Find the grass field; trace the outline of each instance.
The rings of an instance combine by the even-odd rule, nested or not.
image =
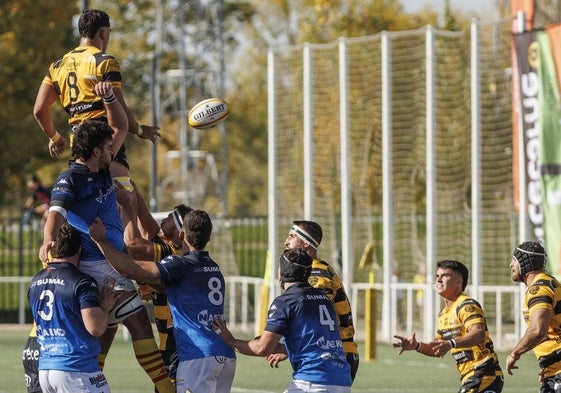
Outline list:
[[[368,362],[362,361],[352,391],[357,392],[398,393],[450,393],[457,392],[459,383],[457,372],[449,355],[442,359],[425,357],[414,352],[408,352],[398,357],[395,350],[386,345],[379,345],[377,349],[377,360]],[[151,382],[136,363],[130,342],[123,341],[122,334],[118,334],[117,338],[106,362],[105,372],[113,393],[153,393]],[[254,393],[283,392],[291,379],[290,365],[284,362],[279,369],[271,369],[264,359],[238,355],[236,375],[232,392],[239,393],[243,392]],[[21,352],[30,326],[0,325],[0,393],[21,393],[25,391],[21,359]],[[529,353],[523,356],[519,363],[520,368],[514,376],[505,376],[505,384],[504,393],[534,393],[538,391],[537,372],[537,365],[533,354]],[[506,354],[500,352],[500,358],[503,365]]]

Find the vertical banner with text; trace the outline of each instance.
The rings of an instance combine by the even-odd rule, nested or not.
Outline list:
[[[560,53],[553,53],[561,44],[561,27],[557,25],[548,28],[546,32],[537,32],[537,39],[539,49],[538,74],[540,83],[539,92],[540,112],[539,131],[540,150],[539,161],[541,169],[541,179],[544,221],[544,239],[546,248],[548,252],[548,269],[559,278],[561,276],[561,218],[561,106],[555,58]]]
[[[511,44],[512,89],[512,132],[513,138],[512,142],[513,156],[512,164],[513,170],[513,188],[514,206],[516,211],[521,210],[520,201],[520,173],[519,157],[521,148],[519,138],[521,130],[520,87],[518,63],[514,39]],[[534,11],[535,7],[534,0],[511,0],[511,14],[518,16],[512,20],[512,33],[520,33],[533,30]],[[524,25],[519,24],[519,13],[522,13],[524,17]]]
[[[542,205],[541,184],[541,177],[539,163],[539,117],[540,113],[539,94],[539,83],[537,71],[538,63],[538,45],[536,41],[536,31],[513,34],[518,70],[517,78],[519,82],[519,102],[512,105],[519,107],[520,125],[518,132],[523,134],[523,144],[521,148],[524,153],[524,164],[525,184],[519,184],[519,187],[526,187],[527,207],[519,206],[526,209],[531,230],[530,236],[534,239],[543,239],[543,222],[544,218]],[[518,135],[512,137],[517,139]]]

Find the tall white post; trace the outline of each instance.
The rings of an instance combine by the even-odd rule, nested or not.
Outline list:
[[[480,108],[481,104],[479,52],[479,28],[477,20],[473,19],[471,23],[471,142],[472,146],[471,151],[471,199],[472,229],[471,234],[472,256],[471,279],[472,291],[472,296],[479,298],[479,288],[481,284],[481,271],[480,267],[481,255],[481,146],[481,121]]]
[[[434,31],[432,26],[427,26],[426,33],[426,106],[426,223],[426,268],[424,318],[424,339],[428,339],[433,336],[435,329],[435,323],[436,293],[432,289],[432,283],[434,279],[436,256],[436,157],[435,147],[436,145],[435,125],[436,121],[435,100],[435,74]]]
[[[312,93],[313,89],[312,70],[312,60],[310,44],[306,43],[303,49],[303,140],[303,146],[304,152],[303,157],[304,163],[303,174],[304,182],[304,218],[307,220],[312,220],[314,215],[313,208],[313,192],[314,188],[313,169],[313,155],[314,151],[313,134],[313,98]]]
[[[344,38],[339,40],[339,77],[340,95],[339,99],[340,105],[340,155],[341,177],[341,216],[342,268],[343,282],[349,297],[352,292],[350,290],[353,280],[352,235],[352,213],[350,183],[350,159],[349,112],[348,103],[349,99],[348,63],[348,59],[347,44]]]
[[[277,225],[276,204],[276,128],[276,107],[275,74],[275,58],[273,50],[268,50],[268,57],[267,78],[268,90],[268,213],[269,217],[268,224],[269,274],[269,304],[271,304],[278,291],[276,283],[277,267],[277,240],[276,229]]]
[[[393,257],[393,210],[392,187],[393,182],[392,171],[392,106],[391,93],[392,89],[391,76],[391,38],[388,32],[382,32],[381,41],[381,46],[382,100],[382,149],[383,155],[382,162],[383,184],[382,197],[383,205],[382,209],[383,221],[383,285],[382,319],[381,340],[388,342],[391,338],[391,333],[390,329],[391,319],[391,303],[390,294],[391,272]]]

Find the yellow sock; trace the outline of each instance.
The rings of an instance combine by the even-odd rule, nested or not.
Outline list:
[[[103,371],[104,365],[107,355],[106,353],[99,353],[97,359],[101,370]]]
[[[138,362],[154,383],[159,393],[175,393],[175,386],[168,377],[166,372],[161,354],[156,344],[155,340],[152,338],[150,339],[136,340],[132,342],[135,355]]]

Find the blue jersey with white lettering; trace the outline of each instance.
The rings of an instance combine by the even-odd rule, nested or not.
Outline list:
[[[53,370],[87,372],[96,372],[100,370],[97,357],[100,351],[100,347],[98,339],[90,334],[85,327],[80,310],[100,306],[100,301],[97,283],[92,277],[79,271],[73,264],[64,262],[55,262],[48,265],[33,278],[28,289],[28,297],[36,327],[37,339],[41,347],[39,362],[39,370]]]
[[[106,236],[117,250],[125,251],[122,223],[117,205],[114,185],[108,169],[91,172],[86,165],[81,164],[71,161],[68,169],[60,174],[55,183],[52,190],[50,209],[57,211],[66,216],[67,221],[81,233],[81,248],[80,260],[92,261],[106,259],[89,235],[88,229],[95,217],[99,216],[106,228]]]
[[[345,386],[351,386],[350,367],[345,357],[338,329],[337,317],[332,302],[322,293],[305,282],[292,285],[282,294],[275,299],[269,308],[267,322],[265,330],[283,336],[289,359],[293,369],[293,379],[319,384]]]
[[[224,310],[225,281],[219,267],[210,257],[207,251],[191,251],[183,256],[172,255],[165,258],[157,264],[163,282],[166,286],[168,302],[173,319],[174,334],[177,345],[179,360],[183,361],[207,357],[220,356],[230,358],[235,358],[235,353],[212,329],[210,325],[211,318],[216,317],[223,318]]]

